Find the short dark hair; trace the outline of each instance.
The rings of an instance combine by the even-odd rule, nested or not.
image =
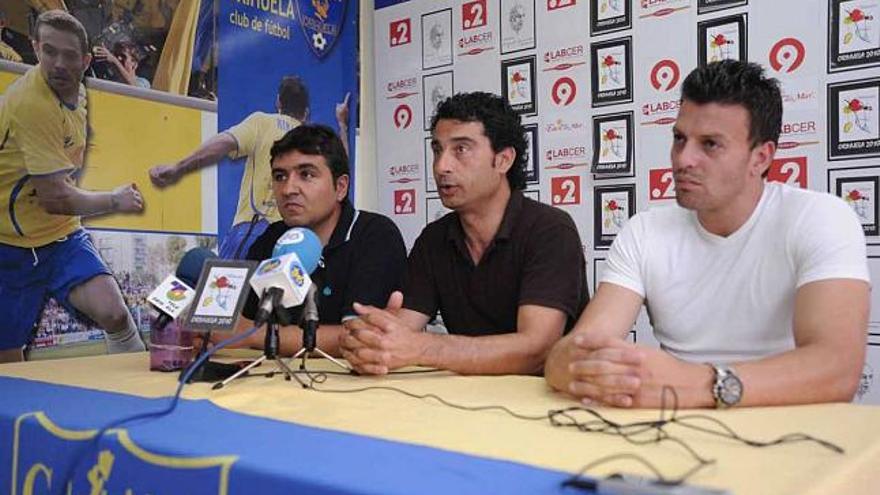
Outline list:
[[[280,83],[278,91],[278,96],[281,113],[303,120],[309,107],[309,91],[302,79],[297,76],[285,76]]]
[[[521,118],[503,98],[494,94],[484,92],[458,93],[448,98],[439,104],[431,122],[432,134],[440,120],[457,120],[463,122],[478,122],[483,125],[485,134],[490,141],[493,151],[497,153],[508,147],[512,147],[516,153],[514,162],[507,173],[508,182],[512,190],[520,190],[525,188],[525,172],[524,168],[527,158],[527,144]]]
[[[749,115],[749,138],[753,147],[768,141],[778,144],[782,119],[782,101],[779,83],[776,79],[765,77],[763,68],[756,63],[733,60],[724,60],[711,63],[693,70],[684,81],[682,87],[682,99],[699,104],[713,103],[744,106]]]
[[[115,42],[112,46],[111,53],[118,58],[121,58],[123,55],[127,57],[130,56],[139,62],[142,57],[140,49],[135,43],[126,39]]]
[[[324,157],[331,171],[334,182],[342,175],[349,175],[348,157],[342,142],[336,133],[328,126],[317,124],[303,124],[289,131],[280,139],[274,143],[270,150],[271,164],[279,157],[288,153],[295,151],[308,155],[318,155]]]
[[[44,24],[57,30],[72,33],[78,38],[83,55],[89,53],[88,35],[82,23],[72,15],[65,11],[56,9],[46,11],[42,13],[37,17],[33,30],[33,37],[36,42],[40,42],[40,29]]]

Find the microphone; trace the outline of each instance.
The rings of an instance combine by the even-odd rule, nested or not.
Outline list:
[[[285,232],[278,240],[273,250],[273,257],[263,261],[258,267],[254,275],[250,280],[250,284],[254,291],[261,296],[255,320],[255,326],[259,327],[267,322],[278,306],[289,308],[301,305],[306,300],[309,289],[312,285],[310,275],[317,267],[322,251],[322,245],[317,235],[309,229],[301,227],[294,227]]]
[[[174,275],[168,275],[164,281],[148,296],[148,301],[158,310],[160,314],[155,323],[155,329],[161,331],[172,321],[180,315],[190,304],[194,298],[196,285],[204,264],[206,260],[218,257],[215,253],[207,248],[197,247],[186,252],[180,261]]]
[[[304,307],[301,326],[303,330],[303,348],[310,352],[315,351],[317,344],[317,331],[319,324],[319,317],[316,300],[317,284],[312,283],[308,290]]]

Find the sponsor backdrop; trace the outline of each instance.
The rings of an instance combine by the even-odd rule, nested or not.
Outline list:
[[[480,90],[502,94],[523,117],[530,143],[528,194],[568,212],[579,226],[593,288],[614,237],[636,211],[675,203],[669,153],[672,125],[678,110],[681,81],[696,65],[726,58],[747,59],[761,64],[782,83],[785,109],[780,147],[767,179],[839,195],[851,205],[864,223],[873,278],[880,281],[880,236],[877,200],[880,162],[880,0],[774,0],[409,0],[377,0],[375,15],[378,187],[380,209],[396,221],[410,246],[424,225],[444,214],[431,173],[428,124],[437,102],[456,92]],[[875,290],[866,369],[856,401],[880,403],[880,387],[874,383],[875,370],[880,370],[880,297]],[[632,338],[652,343],[646,316],[641,316]]]

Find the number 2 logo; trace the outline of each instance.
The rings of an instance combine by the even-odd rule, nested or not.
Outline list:
[[[394,213],[399,215],[406,214],[415,214],[415,189],[406,189],[404,190],[394,190]]]
[[[410,18],[398,20],[390,22],[389,43],[391,47],[407,44],[411,42],[411,31]]]
[[[671,167],[664,169],[653,169],[649,172],[650,200],[674,199],[675,195],[675,188],[673,174]]]
[[[486,0],[476,0],[462,5],[462,26],[464,30],[485,26],[487,22],[486,17]]]
[[[773,160],[767,174],[767,180],[773,182],[778,182],[801,188],[807,188],[807,157],[793,157],[791,158],[782,158]]]
[[[553,177],[551,180],[551,201],[552,205],[576,205],[580,204],[580,176],[565,176],[561,177]]]

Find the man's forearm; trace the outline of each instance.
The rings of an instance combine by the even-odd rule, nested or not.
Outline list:
[[[423,351],[417,364],[422,366],[445,369],[462,374],[539,374],[543,368],[545,360],[553,341],[516,333],[476,337],[436,334],[424,332],[418,335]]]
[[[857,390],[864,361],[864,352],[850,353],[840,352],[817,345],[808,345],[774,356],[754,361],[731,365],[743,382],[744,389],[741,406],[762,406],[827,402],[849,402]]]
[[[348,139],[348,125],[341,122],[339,122],[339,132],[338,134],[341,141],[344,149],[347,155],[350,156],[349,146]]]
[[[568,392],[567,388],[572,379],[571,373],[567,370],[572,360],[573,353],[568,350],[573,345],[572,341],[574,334],[572,333],[557,341],[548,354],[544,370],[546,380],[551,387],[562,392]]]
[[[223,132],[212,137],[191,154],[179,161],[176,165],[183,173],[187,173],[192,172],[204,167],[218,163],[222,159],[231,152],[237,150],[237,142],[230,134]]]
[[[41,204],[49,213],[63,215],[89,216],[115,212],[119,205],[112,191],[87,191],[74,186],[69,186],[65,192],[51,198],[41,200]]]
[[[863,358],[856,356],[831,348],[818,345],[806,345],[784,353],[755,360],[729,364],[743,384],[743,394],[738,406],[769,406],[844,401],[850,401],[858,385]],[[709,364],[682,361],[661,350],[644,348],[646,353],[646,369],[641,375],[642,382],[636,404],[645,407],[659,407],[665,385],[675,389],[679,407],[686,408],[713,407],[715,401],[713,392],[714,372]]]

